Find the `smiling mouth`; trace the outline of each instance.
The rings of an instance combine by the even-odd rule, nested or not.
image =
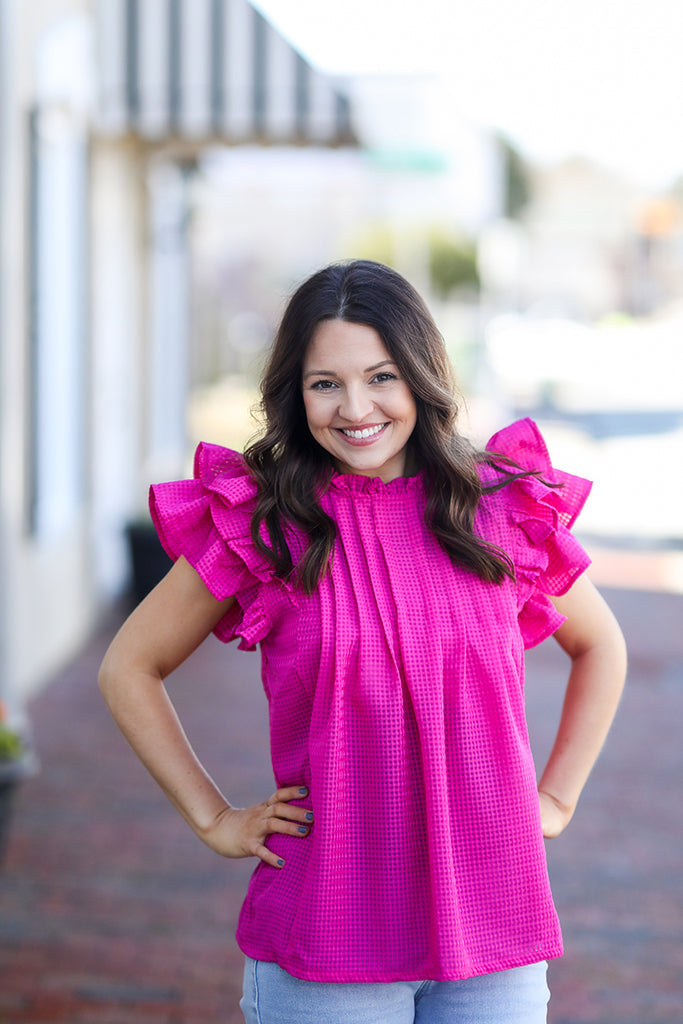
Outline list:
[[[353,429],[337,428],[342,435],[351,440],[366,440],[375,437],[384,431],[389,423],[383,423],[359,429]]]

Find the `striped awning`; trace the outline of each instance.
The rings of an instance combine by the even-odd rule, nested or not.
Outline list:
[[[115,136],[131,134],[152,141],[173,137],[197,141],[218,141],[234,143],[341,145],[354,142],[348,98],[324,75],[314,69],[247,0],[97,0],[97,66],[99,78],[98,125],[101,132]]]

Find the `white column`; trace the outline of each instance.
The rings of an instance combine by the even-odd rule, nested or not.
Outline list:
[[[161,163],[152,168],[148,176],[150,232],[149,271],[150,276],[149,303],[149,334],[151,347],[148,383],[149,407],[147,469],[152,479],[168,478],[182,473],[186,446],[186,407],[188,384],[189,314],[189,267],[187,229],[188,203],[186,174],[173,163]]]
[[[145,509],[145,497],[140,468],[143,456],[143,381],[146,370],[146,336],[143,330],[144,321],[146,264],[144,253],[146,210],[139,150],[132,144],[99,142],[94,145],[91,159],[92,191],[91,228],[92,306],[92,402],[91,417],[92,487],[91,542],[95,589],[101,600],[118,595],[125,580],[128,558],[124,533],[125,523]]]

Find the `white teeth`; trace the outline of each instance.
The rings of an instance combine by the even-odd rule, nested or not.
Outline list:
[[[357,439],[363,439],[374,435],[383,429],[384,424],[382,424],[377,426],[360,430],[347,430],[343,429],[342,432],[347,436]]]

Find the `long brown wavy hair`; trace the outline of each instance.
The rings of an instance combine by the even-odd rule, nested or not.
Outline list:
[[[515,574],[507,554],[474,535],[474,518],[481,495],[500,488],[519,477],[529,475],[506,458],[476,451],[455,429],[458,412],[457,391],[444,342],[423,300],[411,284],[393,269],[372,261],[360,260],[333,264],[312,275],[293,294],[285,311],[263,375],[261,386],[265,434],[247,447],[244,457],[258,484],[258,498],[251,524],[252,540],[280,577],[295,580],[308,594],[314,591],[331,560],[337,527],[320,505],[319,498],[327,486],[334,468],[330,454],[315,441],[308,427],[302,393],[302,365],[314,332],[320,321],[338,319],[375,328],[413,395],[417,409],[417,422],[408,444],[415,465],[422,470],[426,495],[425,522],[451,561],[496,584]],[[308,545],[296,567],[287,542],[287,523],[300,527],[308,537]],[[483,488],[477,466],[483,462],[496,467],[502,474],[494,484]],[[270,543],[261,537],[261,524],[265,525]]]

